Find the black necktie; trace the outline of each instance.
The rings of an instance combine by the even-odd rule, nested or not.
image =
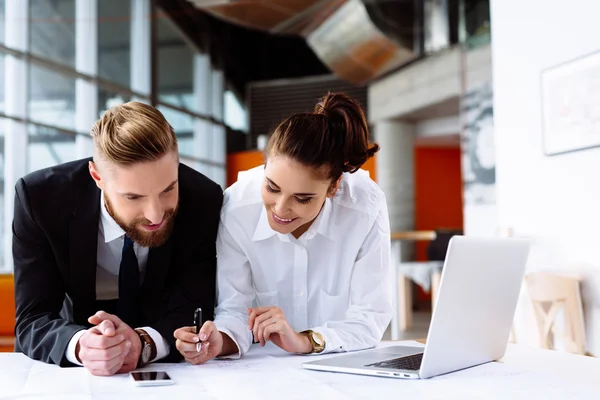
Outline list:
[[[138,262],[133,247],[133,243],[129,237],[125,235],[119,274],[119,296],[117,306],[117,316],[130,326],[134,328],[137,314],[137,310],[140,276]]]

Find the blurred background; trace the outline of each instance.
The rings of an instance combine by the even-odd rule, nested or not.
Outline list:
[[[527,276],[546,272],[573,281],[574,307],[559,311],[552,329],[543,331],[548,305],[538,307],[528,280],[524,281],[510,341],[588,354],[600,354],[600,267],[598,241],[600,183],[594,172],[600,160],[600,61],[596,20],[600,7],[596,0],[572,0],[567,3],[535,0],[0,0],[0,274],[0,344],[9,350],[14,322],[11,244],[14,185],[21,176],[38,169],[92,155],[89,129],[107,108],[134,99],[160,108],[177,133],[181,160],[226,188],[234,182],[239,171],[259,165],[268,134],[283,118],[293,113],[312,110],[315,102],[329,91],[344,91],[355,97],[365,108],[373,139],[382,149],[365,167],[387,195],[394,253],[395,316],[385,337],[394,339],[426,336],[448,241],[454,234],[527,237],[533,241]],[[544,301],[559,304],[565,300],[555,293]]]

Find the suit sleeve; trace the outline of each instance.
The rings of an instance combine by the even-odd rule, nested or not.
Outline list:
[[[27,194],[27,188],[22,178],[15,186],[15,197],[13,227],[13,248],[16,315],[15,335],[16,339],[16,348],[33,359],[62,366],[74,366],[64,356],[71,337],[77,332],[86,328],[84,326],[76,325],[59,316],[65,296],[65,287],[55,261],[51,246],[44,232],[36,221]]]
[[[160,320],[153,324],[148,324],[166,340],[170,347],[169,354],[160,362],[178,362],[183,358],[176,349],[173,334],[176,329],[186,326],[191,326],[193,322],[193,312],[197,307],[201,307],[203,314],[203,320],[213,320],[214,316],[216,284],[216,240],[220,214],[223,198],[223,193],[219,186],[215,186],[214,192],[205,191],[204,196],[212,200],[206,204],[198,204],[196,210],[205,209],[204,213],[196,211],[201,218],[192,218],[194,223],[187,224],[190,228],[182,233],[186,236],[185,247],[189,250],[181,265],[169,265],[171,272],[169,294],[167,300],[168,304],[166,312]],[[199,240],[198,229],[203,225],[205,232]],[[203,218],[202,222],[196,221]]]

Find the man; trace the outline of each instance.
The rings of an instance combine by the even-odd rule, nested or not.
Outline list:
[[[179,163],[176,135],[159,110],[141,103],[132,102],[109,109],[93,127],[94,159],[79,160],[32,173],[17,181],[13,227],[13,251],[17,315],[15,349],[34,359],[63,366],[84,365],[94,376],[127,372],[151,362],[161,360],[171,362],[181,360],[172,335],[176,328],[190,324],[196,308],[202,308],[204,319],[212,319],[215,295],[216,258],[215,242],[223,194],[219,186],[201,174]]]

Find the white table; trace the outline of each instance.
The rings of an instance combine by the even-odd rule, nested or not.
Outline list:
[[[430,379],[413,381],[303,370],[299,365],[312,357],[288,355],[270,344],[263,348],[256,346],[240,361],[216,360],[202,366],[192,366],[188,364],[155,364],[145,370],[165,369],[177,383],[171,386],[138,388],[134,386],[127,374],[108,377],[93,377],[84,368],[62,368],[33,361],[21,354],[0,352],[0,399],[33,399],[37,398],[69,400],[90,399],[159,399],[180,400],[184,395],[186,399],[361,399],[482,399],[598,399],[600,395],[600,363],[599,359],[513,345],[509,345],[506,356],[498,363],[491,363]],[[415,342],[403,342],[402,344],[419,345]]]

